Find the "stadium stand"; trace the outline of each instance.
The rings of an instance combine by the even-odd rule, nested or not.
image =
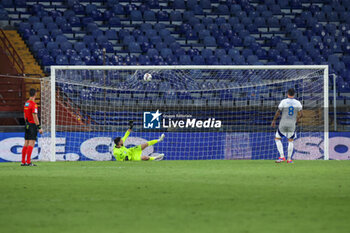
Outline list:
[[[301,0],[190,0],[186,1],[182,0],[163,1],[159,0],[134,1],[124,0],[91,1],[87,0],[62,0],[44,1],[22,0],[2,0],[0,7],[0,20],[3,25],[11,25],[15,27],[45,72],[49,72],[49,66],[54,64],[67,65],[101,65],[105,64],[116,65],[192,65],[230,65],[257,65],[330,64],[330,73],[337,74],[338,106],[348,106],[350,98],[346,93],[350,93],[350,10],[350,1],[313,0],[309,1]],[[341,122],[348,123],[347,116],[341,116]],[[103,60],[103,48],[107,51]]]

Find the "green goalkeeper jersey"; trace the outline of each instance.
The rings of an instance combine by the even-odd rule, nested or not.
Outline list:
[[[126,159],[127,156],[129,158],[126,160],[140,160],[141,158],[141,153],[142,151],[140,146],[129,148],[124,147],[126,146],[121,146],[120,148],[114,147],[113,151],[113,155],[114,155],[117,161],[125,161]],[[130,134],[130,133],[131,132],[127,131],[124,136],[121,140],[123,140],[123,144],[124,143]]]

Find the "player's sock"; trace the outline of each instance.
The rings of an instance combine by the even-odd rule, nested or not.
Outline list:
[[[159,142],[157,141],[159,140],[152,140],[147,142],[149,146],[151,146]]]
[[[281,158],[284,158],[283,144],[282,144],[281,140],[275,140],[277,148]]]
[[[33,148],[32,146],[28,146],[27,149],[27,164],[30,164],[31,162],[31,156]]]
[[[162,134],[158,140],[158,142],[160,142],[164,140],[165,136],[165,134]]]
[[[151,146],[159,142],[163,141],[163,140],[165,136],[166,135],[162,134],[159,139],[155,140],[152,140],[147,142],[149,146]]]
[[[26,162],[25,157],[26,159],[26,154],[28,146],[27,148],[27,146],[23,146],[22,151],[22,164],[25,164]]]
[[[293,140],[291,143],[289,140],[288,145],[288,159],[291,160],[292,160],[293,148],[294,147]]]

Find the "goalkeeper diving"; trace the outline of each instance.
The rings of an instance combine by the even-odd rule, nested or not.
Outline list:
[[[164,154],[160,154],[154,157],[150,156],[142,155],[142,150],[159,142],[163,141],[163,140],[165,136],[164,134],[161,135],[159,139],[149,141],[140,145],[130,148],[125,148],[124,143],[132,131],[133,125],[133,121],[129,121],[129,128],[125,134],[124,137],[116,137],[114,140],[115,146],[113,150],[113,154],[117,161],[140,161],[142,160],[147,161],[151,161],[156,160],[154,161],[162,160],[164,156]]]

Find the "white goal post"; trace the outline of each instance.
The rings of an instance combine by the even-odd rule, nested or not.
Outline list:
[[[99,71],[104,78],[110,75],[117,78],[121,76],[123,80],[127,80],[126,76],[134,72],[135,79],[147,72],[151,73],[159,88],[163,81],[168,83],[169,87],[178,86],[174,93],[179,96],[185,93],[186,97],[177,97],[173,100],[155,100],[153,96],[162,96],[165,91],[161,89],[149,91],[145,89],[149,83],[143,84],[143,88],[135,90],[135,93],[129,93],[123,94],[123,98],[117,99],[110,98],[106,105],[122,103],[124,107],[120,111],[127,109],[131,112],[136,112],[132,105],[133,101],[130,96],[137,96],[141,92],[141,97],[136,101],[142,106],[143,97],[149,105],[155,106],[151,109],[156,111],[159,106],[161,107],[171,103],[172,114],[178,110],[192,109],[199,114],[205,112],[207,106],[210,110],[210,115],[222,107],[233,112],[237,110],[255,112],[263,105],[271,109],[277,109],[276,100],[283,97],[280,92],[285,91],[286,86],[300,87],[303,93],[299,95],[304,100],[323,114],[320,121],[323,125],[322,130],[322,159],[329,160],[329,140],[328,135],[329,131],[328,74],[328,65],[270,65],[252,66],[248,65],[228,66],[178,66],[51,66],[51,78],[42,82],[42,105],[41,116],[44,132],[41,148],[42,156],[38,155],[40,160],[56,161],[57,145],[57,118],[60,111],[56,105],[59,94],[58,88],[71,88],[74,95],[69,93],[67,99],[73,99],[84,90],[90,88],[96,88],[97,92],[114,93],[120,90],[121,86],[114,86],[105,82],[101,84],[93,82],[87,85],[84,81],[86,73],[91,79],[92,72]],[[246,131],[252,132],[252,125],[244,124],[250,117],[243,114],[229,120],[230,126],[221,130],[217,129],[204,130],[205,132],[216,132],[220,134],[220,140],[239,140]],[[83,126],[77,123],[69,128],[65,126],[67,138],[74,138],[78,141],[80,136],[74,134],[75,130],[87,132],[94,131],[112,137],[113,130],[120,129],[119,122],[114,126],[106,122],[106,113],[100,112],[104,115],[104,123],[95,123],[94,128]],[[103,95],[97,103],[94,96],[79,101],[89,108],[89,112],[98,112],[96,104],[103,103]],[[253,159],[253,157],[248,158],[232,155],[220,157],[204,155],[204,149],[202,150],[203,157],[190,157],[189,159]],[[252,121],[259,125],[259,130],[266,132],[268,117],[272,120],[273,116],[261,116],[261,120],[255,117]],[[275,146],[271,137],[271,147],[261,145],[260,149],[272,154]],[[65,71],[81,71],[79,79],[72,79]],[[304,128],[311,131],[310,138],[319,128],[308,125]],[[201,83],[191,89],[187,89],[186,82],[197,82]],[[151,136],[156,135],[157,130],[145,131],[140,125],[139,133],[150,132]],[[250,89],[255,90],[259,98],[253,93],[254,99],[249,95],[243,96],[241,92],[251,93]],[[214,137],[208,133],[205,140],[221,143]],[[235,133],[228,135],[221,135],[225,130],[242,134],[237,138]],[[82,121],[83,117],[78,109],[76,115],[71,117]],[[206,90],[206,81],[200,80],[203,76],[207,80],[211,81],[211,87]],[[170,128],[166,131],[180,133],[185,131]],[[273,159],[272,155],[262,157],[254,157],[256,159]],[[130,82],[122,89],[132,91]],[[223,114],[223,122],[229,118],[227,111]],[[230,145],[231,151],[237,151],[236,145]],[[164,147],[175,147],[169,141]],[[178,153],[186,153],[185,150],[179,149]],[[187,159],[179,156],[171,159]],[[228,81],[219,81],[222,76]],[[270,94],[275,92],[279,92],[274,97]],[[212,152],[216,150],[210,147],[208,151]],[[90,116],[86,116],[86,121],[91,120]],[[313,91],[319,91],[318,95],[314,95]],[[224,100],[228,92],[230,97]],[[60,103],[62,109],[66,103]],[[192,132],[204,132],[198,129]],[[221,152],[229,148],[220,148]],[[58,78],[60,72],[62,79]],[[176,77],[174,81],[169,79]],[[108,99],[104,94],[104,100]],[[105,105],[103,109],[110,107]],[[118,115],[119,119],[125,119]],[[187,104],[181,105],[182,101]],[[193,145],[190,143],[182,145]],[[202,140],[199,136],[198,140]]]

